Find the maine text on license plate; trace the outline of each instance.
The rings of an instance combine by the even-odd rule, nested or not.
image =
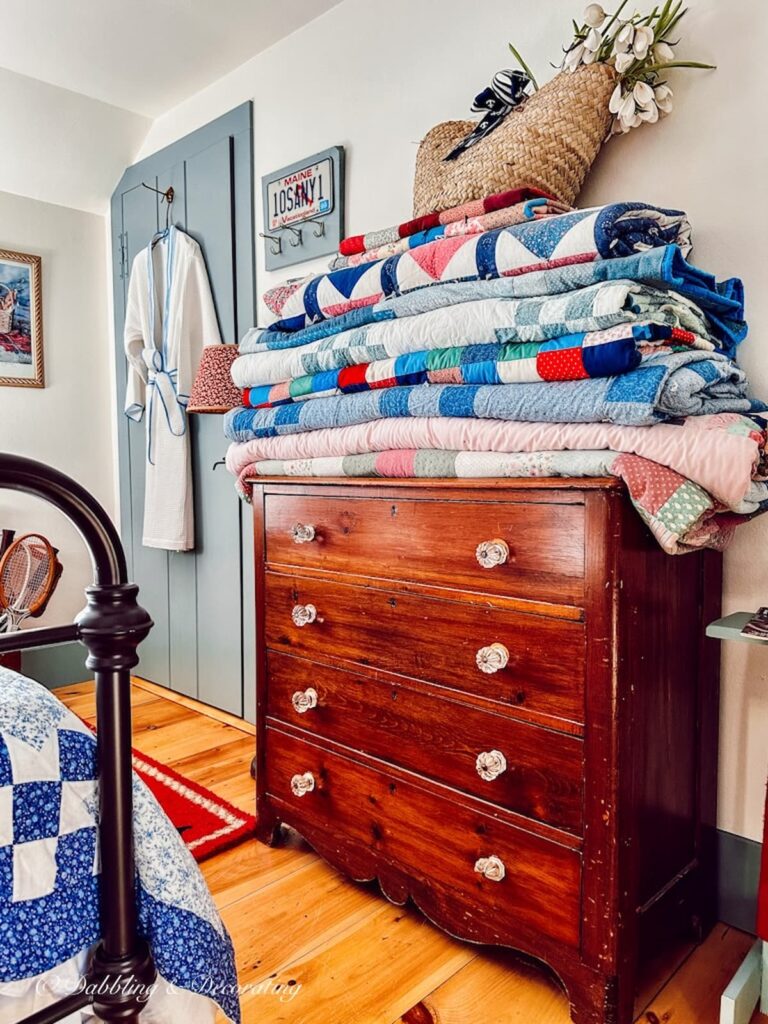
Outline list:
[[[317,163],[307,166],[268,183],[267,194],[270,231],[284,225],[292,224],[330,213],[333,208],[333,172],[330,157]]]

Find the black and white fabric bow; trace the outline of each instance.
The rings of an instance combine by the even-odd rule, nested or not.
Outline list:
[[[495,74],[490,85],[475,97],[472,107],[473,111],[485,114],[469,135],[464,138],[444,157],[445,161],[454,160],[462,153],[493,131],[515,107],[527,98],[526,90],[531,81],[527,74],[519,70],[502,70]]]

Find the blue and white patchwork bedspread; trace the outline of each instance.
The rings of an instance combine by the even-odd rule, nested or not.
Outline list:
[[[559,295],[605,282],[627,280],[656,288],[673,290],[702,309],[725,354],[732,355],[747,333],[744,312],[743,284],[737,277],[718,282],[712,275],[687,262],[679,246],[671,244],[615,258],[535,270],[516,276],[456,282],[440,283],[387,297],[373,305],[362,306],[340,315],[313,323],[300,330],[286,331],[279,322],[266,329],[254,328],[247,332],[240,345],[241,354],[300,347],[365,325],[398,318],[414,317],[422,313],[482,299],[515,299]]]
[[[690,226],[683,211],[660,209],[647,204],[630,202],[574,211],[487,231],[481,234],[442,239],[386,259],[313,277],[286,295],[277,329],[296,332],[317,321],[332,318],[392,296],[450,281],[471,281],[521,275],[539,269],[620,258],[670,244],[678,245],[685,256],[690,249]]]
[[[0,1024],[16,1021],[54,1001],[75,986],[87,962],[88,952],[99,939],[96,741],[89,728],[44,687],[16,673],[0,668],[0,955]],[[206,1024],[214,1020],[217,1003],[232,1022],[240,1019],[233,948],[197,864],[153,796],[134,775],[134,834],[138,879],[137,898],[140,929],[151,946],[159,977],[144,1014],[155,1024]]]
[[[238,442],[396,418],[453,417],[475,419],[492,419],[521,422],[580,423],[606,422],[634,426],[644,426],[682,417],[732,412],[747,414],[764,412],[767,405],[748,396],[746,376],[731,360],[713,352],[697,350],[661,353],[649,356],[639,367],[619,376],[580,380],[537,383],[471,384],[422,384],[339,395],[261,409],[237,408],[225,414],[224,429],[228,440]]]

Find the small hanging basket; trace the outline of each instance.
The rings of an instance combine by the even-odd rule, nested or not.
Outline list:
[[[0,333],[10,333],[12,329],[15,307],[15,303],[8,309],[0,307]],[[0,302],[5,296],[13,294],[10,288],[0,282]]]
[[[414,184],[414,216],[452,207],[499,192],[519,187],[535,187],[571,205],[579,192],[590,168],[610,130],[613,117],[608,106],[617,78],[615,70],[604,62],[583,66],[573,72],[561,72],[508,115],[496,129],[450,162],[443,159],[476,125],[470,121],[450,121],[439,124],[426,135],[418,150]]]

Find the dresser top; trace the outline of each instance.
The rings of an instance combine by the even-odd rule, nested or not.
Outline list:
[[[253,485],[273,485],[303,487],[341,486],[359,488],[415,489],[476,490],[585,490],[624,490],[624,481],[615,477],[597,477],[485,478],[434,478],[332,477],[257,476],[246,478]]]

